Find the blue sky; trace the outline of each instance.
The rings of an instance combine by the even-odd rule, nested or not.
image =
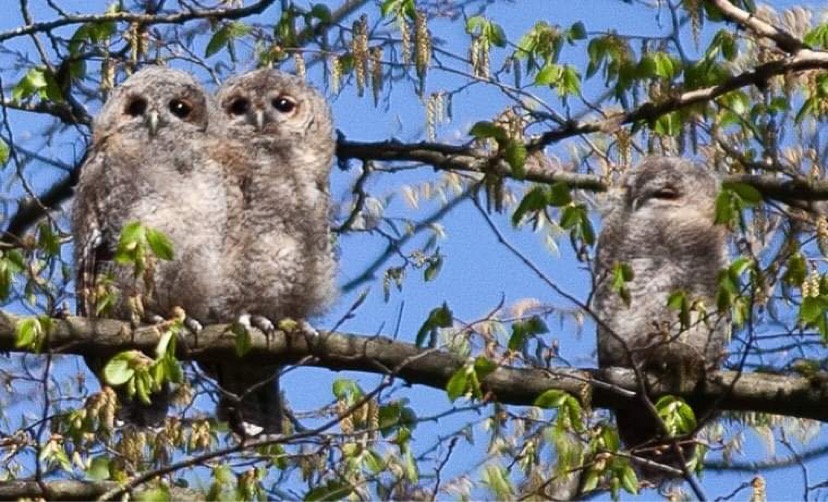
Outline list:
[[[430,310],[447,301],[458,320],[468,322],[484,317],[502,299],[507,306],[526,298],[571,308],[532,272],[496,242],[494,234],[486,228],[476,207],[466,200],[441,221],[446,236],[437,243],[446,260],[436,281],[424,283],[420,272],[410,271],[401,292],[394,290],[386,303],[380,281],[373,281],[343,296],[334,311],[316,323],[323,328],[332,325],[349,307],[360,292],[369,287],[368,297],[354,319],[347,321],[339,330],[356,333],[393,335],[410,342]],[[652,10],[614,0],[588,0],[577,2],[546,0],[523,1],[497,2],[487,8],[486,15],[502,25],[510,41],[514,42],[539,19],[565,27],[582,20],[590,33],[614,29],[622,34],[651,35],[667,32],[666,17],[659,23]],[[308,77],[330,97],[338,129],[349,139],[367,141],[394,137],[406,142],[424,140],[425,107],[414,95],[410,83],[400,82],[387,100],[375,108],[371,97],[358,98],[352,86],[333,97],[323,85],[319,69],[311,69]],[[573,257],[566,235],[558,241],[560,253],[551,252],[545,241],[547,235],[525,228],[513,230],[507,214],[493,218],[505,236],[563,289],[584,301],[590,290],[590,274]],[[477,85],[453,97],[453,121],[437,127],[438,141],[462,142],[474,121],[491,119],[507,105],[497,88]],[[398,193],[401,183],[413,185],[438,180],[442,175],[425,166],[410,173],[376,176],[367,187],[371,195],[381,200],[391,196],[385,215],[418,219],[426,217],[443,204],[439,199],[412,209]],[[335,374],[327,370],[300,368],[286,375],[283,386],[292,405],[299,410],[312,410],[331,400],[330,386]],[[18,143],[70,162],[80,155],[76,133],[60,134],[52,145],[43,146],[43,121],[18,112],[11,117]],[[559,324],[550,320],[548,337],[560,339],[561,355],[573,365],[595,367],[593,328],[587,324],[579,335],[571,322]],[[348,235],[341,239],[341,284],[358,276],[386,244],[378,236]],[[797,499],[803,478],[797,467],[767,474],[769,499]],[[452,406],[443,392],[416,387],[401,391],[421,415],[433,415]],[[434,36],[442,41],[443,47],[464,54],[469,42],[461,21],[440,20],[430,25]],[[710,496],[727,494],[753,475],[707,473],[703,484]],[[480,418],[466,415],[422,425],[416,433],[426,435],[420,442],[425,447],[432,443],[425,438]],[[344,173],[335,168],[332,180],[334,195],[347,204],[356,169]],[[427,92],[453,89],[466,80],[462,77],[433,71],[428,77]],[[455,467],[459,472],[478,459],[485,446],[486,433],[475,425],[478,444],[462,454],[469,460]],[[67,10],[98,12],[105,8],[106,1],[61,1]],[[62,174],[48,169],[30,173],[35,187],[47,187]],[[562,60],[584,69],[584,44],[564,50]],[[761,442],[751,433],[747,433],[746,452],[754,458],[766,459]],[[41,2],[32,2],[33,16],[41,21],[55,17]],[[547,152],[567,160],[572,145],[564,141]],[[380,381],[377,376],[352,374],[367,390]],[[586,94],[594,96],[604,91],[597,77],[584,86]],[[0,31],[22,24],[14,15],[0,19]],[[535,91],[554,107],[560,105],[551,89]],[[813,473],[826,472],[828,463],[825,459],[810,464]],[[769,2],[778,9],[807,2]],[[824,433],[811,445],[824,444],[828,438]],[[177,62],[176,67],[193,71],[193,67]],[[241,63],[238,71],[250,69],[251,63]],[[27,48],[28,40],[9,44]],[[369,16],[378,17],[378,9],[370,9]],[[208,61],[214,63],[224,56],[218,54]],[[4,55],[0,53],[0,67],[5,67]],[[405,250],[410,252],[421,237]],[[399,264],[393,258],[386,266]],[[519,194],[522,187],[511,185]]]

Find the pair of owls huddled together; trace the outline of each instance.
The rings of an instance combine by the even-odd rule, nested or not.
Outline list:
[[[72,225],[76,253],[78,304],[81,315],[95,315],[104,287],[115,286],[116,298],[107,316],[126,320],[135,319],[135,299],[140,297],[145,318],[169,318],[176,307],[185,310],[190,328],[198,330],[200,325],[241,321],[270,332],[283,317],[300,320],[323,311],[335,296],[335,261],[331,243],[329,177],[335,146],[331,113],[323,97],[295,76],[264,68],[229,79],[213,97],[188,73],[152,65],[135,73],[114,90],[95,120],[92,143],[80,173],[73,210]],[[239,427],[241,434],[278,433],[282,424],[277,368],[230,361],[203,367],[218,383],[220,395],[218,414]],[[133,221],[166,235],[173,245],[173,260],[155,260],[139,278],[130,266],[116,265],[113,260],[122,230]],[[121,419],[140,425],[160,425],[167,413],[170,389],[162,389],[148,406],[121,394]],[[86,360],[95,372],[101,372],[102,361]]]

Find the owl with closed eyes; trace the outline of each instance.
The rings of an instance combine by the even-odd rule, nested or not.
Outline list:
[[[325,311],[337,293],[334,282],[336,268],[330,229],[330,211],[329,178],[335,146],[331,113],[323,97],[298,77],[272,69],[259,69],[227,80],[217,93],[217,100],[224,119],[224,137],[226,141],[242,145],[246,151],[246,165],[233,171],[242,192],[242,211],[230,232],[236,244],[223,260],[227,276],[237,294],[225,313],[270,332],[279,320],[289,318],[300,321]],[[278,384],[278,366],[254,366],[236,360],[205,368],[216,378],[224,392],[218,406],[219,416],[241,426],[245,434],[280,433],[282,425],[282,407]]]
[[[725,226],[714,223],[715,205],[719,184],[712,174],[688,161],[666,157],[652,157],[646,159],[625,178],[621,196],[606,218],[598,240],[592,308],[597,318],[597,345],[599,367],[633,367],[662,374],[667,378],[695,378],[700,382],[700,375],[718,368],[723,360],[731,328],[729,314],[717,312],[718,272],[728,264]],[[619,435],[633,455],[681,469],[681,457],[690,461],[693,451],[692,440],[683,444],[680,457],[665,439],[660,425],[639,396],[615,411]],[[691,305],[705,305],[704,309],[691,309],[689,319],[680,320],[679,311],[668,306],[670,295],[682,292]],[[699,419],[712,414],[711,404],[692,398],[687,401]],[[661,471],[638,469],[652,482],[665,478]],[[623,266],[633,274],[620,281]]]
[[[76,283],[79,314],[87,316],[102,315],[135,321],[137,304],[143,305],[143,317],[169,318],[176,307],[183,308],[189,317],[203,321],[216,321],[224,300],[216,292],[226,293],[218,265],[225,242],[230,200],[241,200],[240,196],[230,197],[227,191],[225,153],[212,134],[211,120],[218,112],[214,99],[188,74],[171,69],[152,66],[135,73],[113,92],[95,121],[93,139],[80,173],[72,214],[72,231],[75,243]],[[133,221],[165,234],[173,244],[173,260],[152,260],[137,278],[134,267],[115,264],[114,259],[122,230]],[[169,403],[169,389],[165,387],[151,396],[151,404],[145,404],[119,390],[122,420],[139,425],[154,426],[164,420]],[[97,374],[102,370],[102,362],[91,358],[86,361]]]

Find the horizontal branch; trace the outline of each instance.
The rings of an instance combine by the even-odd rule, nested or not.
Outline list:
[[[275,2],[275,0],[261,0],[246,7],[217,9],[192,10],[163,15],[129,12],[115,12],[103,14],[79,15],[69,15],[50,21],[33,23],[0,33],[0,42],[20,36],[41,32],[46,32],[63,26],[90,23],[111,22],[123,22],[138,23],[146,25],[165,24],[179,24],[193,20],[202,19],[238,19],[261,13]]]
[[[84,501],[93,500],[120,486],[116,481],[98,481],[94,482],[88,481],[62,480],[50,481],[39,483],[33,480],[13,480],[0,482],[0,500],[40,499],[47,500],[76,501]],[[173,486],[169,488],[172,500],[197,500],[198,492]],[[153,486],[149,485],[135,490],[139,500],[141,492],[152,490]]]
[[[363,161],[405,161],[422,163],[433,167],[437,170],[480,173],[493,172],[501,176],[515,178],[507,162],[493,159],[487,152],[469,147],[426,142],[409,144],[393,141],[366,143],[341,140],[337,147],[337,155],[340,160],[355,159]],[[722,180],[731,183],[743,183],[751,185],[759,191],[766,200],[775,200],[783,202],[800,201],[828,200],[828,182],[802,179],[787,179],[769,175],[740,175],[728,175]],[[521,179],[539,183],[550,184],[561,182],[571,187],[598,192],[606,191],[610,186],[599,176],[552,169],[543,165],[527,163],[525,176]]]
[[[251,364],[295,363],[301,360],[307,365],[327,368],[334,371],[349,370],[396,376],[409,383],[444,389],[450,377],[468,361],[438,349],[421,349],[411,344],[380,337],[326,332],[312,338],[278,333],[269,340],[256,331],[252,337],[251,349],[244,359]],[[722,410],[753,411],[828,421],[828,379],[821,376],[814,378],[763,373],[739,374],[722,370],[710,376],[702,392],[705,398],[718,403]],[[485,389],[493,399],[506,404],[531,405],[538,396],[547,390],[556,389],[572,393],[591,406],[612,408],[633,397],[638,387],[632,370],[617,368],[604,370],[567,368],[536,369],[501,366],[484,380]],[[103,319],[95,321],[74,317],[55,321],[55,328],[43,346],[54,353],[107,357],[124,350],[136,349],[152,354],[159,339],[156,330],[150,327],[131,329],[129,323]],[[179,358],[210,362],[235,358],[234,337],[228,333],[226,325],[212,325],[197,335],[183,334],[178,345]],[[14,345],[14,326],[20,317],[0,312],[0,351],[25,352]],[[687,397],[695,392],[693,388],[672,388],[654,376],[649,383],[654,394],[672,394]]]

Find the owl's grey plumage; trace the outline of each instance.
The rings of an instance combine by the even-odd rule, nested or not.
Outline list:
[[[129,301],[130,296],[141,295],[146,312],[168,318],[174,306],[183,308],[189,316],[202,321],[213,321],[224,300],[214,292],[222,282],[219,264],[227,226],[228,199],[225,189],[226,154],[212,138],[208,128],[211,117],[218,112],[214,99],[187,73],[160,67],[147,67],[128,78],[108,99],[95,122],[93,141],[79,178],[72,216],[72,228],[75,241],[76,282],[79,313],[90,316],[96,315],[96,290],[108,274],[119,294],[108,316],[132,321],[134,313]],[[133,220],[162,232],[171,239],[174,249],[174,260],[156,262],[148,271],[148,277],[135,279],[131,266],[116,266],[112,260],[122,228]],[[122,418],[139,425],[156,425],[164,419],[169,402],[168,388],[152,397],[152,405],[146,407],[136,400],[130,403],[122,391]],[[101,371],[101,361],[87,360],[94,372]]]
[[[251,319],[266,330],[283,318],[301,320],[323,312],[335,296],[335,261],[333,256],[329,220],[330,205],[329,176],[334,152],[333,123],[328,105],[322,96],[296,76],[269,69],[260,69],[228,80],[216,94],[225,119],[225,140],[243,145],[247,150],[247,165],[234,172],[243,192],[243,207],[231,233],[237,245],[224,259],[228,278],[239,293],[229,306],[229,313]],[[224,396],[219,404],[219,416],[272,433],[281,432],[281,406],[276,366],[253,366],[238,360],[209,367],[223,389],[242,398],[240,406]]]
[[[646,158],[625,180],[621,199],[606,217],[598,242],[595,270],[596,282],[592,307],[599,320],[597,330],[599,367],[630,367],[634,364],[642,369],[660,371],[675,378],[686,378],[693,373],[698,377],[722,363],[730,331],[729,316],[716,311],[719,270],[727,265],[726,228],[714,223],[715,202],[719,185],[713,175],[687,161],[665,157]],[[633,399],[625,407],[615,410],[621,440],[638,455],[668,465],[677,466],[679,458],[672,449],[657,441],[663,435],[652,415],[639,399]],[[707,317],[695,315],[683,330],[676,311],[668,307],[669,295],[683,290],[691,301],[702,300],[708,311]],[[633,279],[624,285],[629,294],[628,303],[612,281],[616,264],[627,264],[633,272]],[[689,400],[698,419],[712,412],[711,404]],[[663,476],[644,470],[644,476],[657,479]],[[687,461],[694,450],[689,447],[682,450]]]

